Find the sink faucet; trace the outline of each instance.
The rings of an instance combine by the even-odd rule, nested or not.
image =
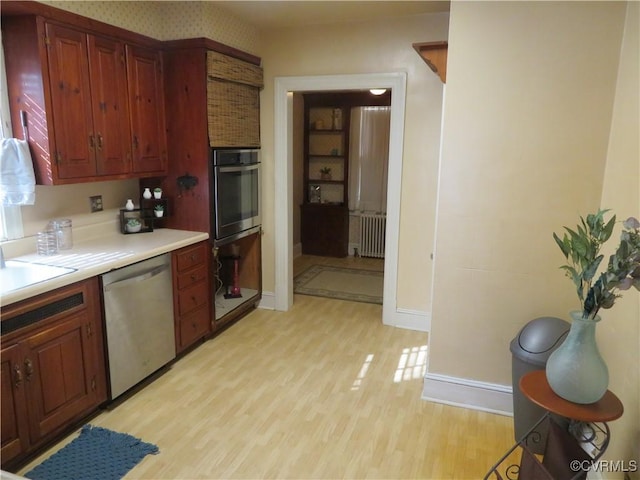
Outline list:
[[[0,245],[0,269],[5,269],[6,267],[6,265],[2,248]]]

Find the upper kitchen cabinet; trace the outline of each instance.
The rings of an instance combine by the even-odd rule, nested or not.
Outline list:
[[[65,184],[166,174],[166,143],[162,86],[162,61],[159,51],[134,45],[110,33],[106,34],[69,23],[52,20],[38,15],[3,16],[2,24],[9,95],[14,136],[29,139],[37,183],[45,185]]]
[[[131,111],[131,127],[133,151],[133,172],[141,174],[166,174],[166,159],[167,155],[164,101],[164,92],[162,70],[162,59],[161,52],[146,48],[127,45],[126,51],[129,92],[129,103]]]
[[[131,160],[130,154],[129,131],[127,123],[122,121],[122,116],[127,116],[126,72],[124,66],[124,45],[120,42],[92,35],[56,24],[45,23],[52,110],[54,127],[55,156],[54,160],[58,167],[58,178],[67,179],[129,173]]]

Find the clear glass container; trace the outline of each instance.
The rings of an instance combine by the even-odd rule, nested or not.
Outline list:
[[[73,247],[72,224],[72,220],[68,219],[57,219],[51,221],[49,225],[51,230],[55,231],[56,235],[57,243],[57,249],[62,250],[70,249]]]
[[[58,249],[57,234],[54,230],[47,230],[36,233],[36,248],[38,255],[48,256],[49,255],[54,255],[58,253]]]

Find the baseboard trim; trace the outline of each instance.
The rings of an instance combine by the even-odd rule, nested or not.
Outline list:
[[[424,378],[422,399],[430,401],[508,416],[513,416],[512,388],[508,386],[437,374],[427,373]]]
[[[257,308],[271,310],[275,310],[275,292],[267,292],[263,291],[261,298],[258,304]]]
[[[389,315],[389,319],[384,323],[388,325],[412,330],[428,332],[430,330],[431,318],[430,312],[426,312],[404,309],[397,309]]]

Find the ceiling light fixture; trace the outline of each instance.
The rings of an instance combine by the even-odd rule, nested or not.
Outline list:
[[[370,89],[370,93],[377,96],[384,94],[387,90],[386,89],[382,89],[378,88],[379,89]]]

